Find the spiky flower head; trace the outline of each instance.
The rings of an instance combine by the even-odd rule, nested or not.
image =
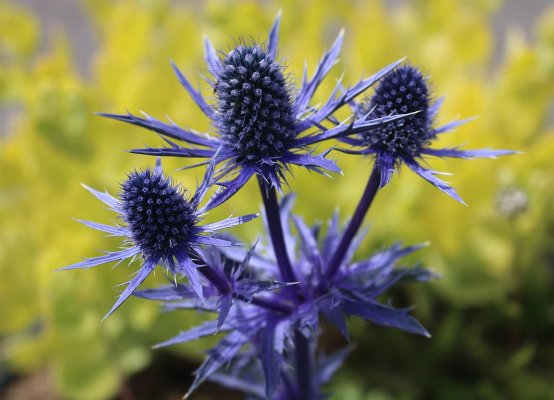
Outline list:
[[[240,45],[230,52],[222,61],[222,66],[218,70],[216,74],[217,81],[214,87],[217,96],[220,134],[237,152],[240,156],[250,161],[256,161],[281,154],[285,148],[290,147],[291,140],[295,135],[293,110],[288,86],[284,76],[282,66],[273,60],[262,47],[258,45],[246,46]]]
[[[430,120],[428,112],[430,102],[428,89],[423,74],[413,66],[407,65],[397,68],[381,80],[369,102],[366,112],[370,111],[376,116],[383,117],[391,115],[412,114],[384,126],[363,132],[362,136],[366,139],[368,146],[379,152],[386,152],[396,157],[404,155],[416,155],[420,148],[430,140],[434,135],[430,125]]]
[[[157,255],[169,255],[178,246],[187,247],[189,241],[194,233],[198,217],[196,209],[190,200],[185,199],[178,187],[174,186],[170,180],[162,174],[147,169],[140,172],[132,172],[122,185],[121,200],[124,217],[133,240],[140,248],[143,254],[147,257]]]
[[[106,204],[126,222],[124,226],[112,226],[89,221],[81,221],[87,226],[122,238],[132,246],[116,252],[108,252],[102,256],[86,259],[81,262],[62,268],[62,270],[88,268],[111,262],[120,262],[140,256],[144,260],[141,268],[129,283],[105,318],[115,311],[141,284],[159,263],[174,275],[182,275],[188,278],[191,290],[202,300],[203,288],[195,261],[197,257],[197,248],[202,245],[229,246],[231,242],[210,236],[213,232],[249,221],[258,215],[251,214],[204,225],[198,225],[206,208],[199,205],[212,182],[215,164],[211,163],[208,167],[203,181],[190,198],[184,198],[182,190],[163,174],[160,163],[154,170],[132,171],[121,185],[120,199],[85,186],[93,195]]]
[[[380,187],[386,185],[390,180],[394,172],[403,163],[423,178],[458,201],[464,202],[450,184],[434,176],[443,173],[424,168],[419,160],[427,156],[466,158],[474,158],[478,157],[493,158],[514,153],[513,151],[484,149],[476,150],[464,150],[456,148],[431,149],[432,142],[440,134],[452,131],[456,127],[470,120],[453,121],[442,126],[435,127],[434,121],[443,100],[432,102],[430,90],[426,78],[416,66],[406,65],[397,68],[382,78],[369,101],[365,104],[352,103],[362,120],[368,117],[375,118],[398,115],[408,115],[377,127],[363,130],[357,137],[343,137],[342,141],[353,146],[353,149],[343,149],[348,153],[373,155],[375,159],[375,167],[380,171]]]

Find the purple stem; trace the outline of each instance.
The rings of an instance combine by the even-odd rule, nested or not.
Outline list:
[[[281,398],[288,399],[299,399],[298,392],[298,391],[294,384],[289,377],[289,376],[284,369],[281,369],[281,370],[280,374],[282,379],[284,392],[284,396]]]
[[[276,192],[274,186],[270,187],[262,178],[258,177],[259,186],[264,204],[269,231],[272,243],[281,275],[285,281],[292,282],[297,281],[289,259],[284,239],[284,234],[280,214],[280,209],[277,200]],[[298,330],[296,330],[294,340],[295,345],[296,373],[299,399],[304,400],[313,400],[312,364],[311,357],[310,344],[307,338]],[[294,299],[298,302],[302,301],[294,290],[292,293]]]
[[[335,275],[343,261],[346,253],[349,247],[363,222],[364,218],[372,203],[375,196],[380,188],[381,180],[381,172],[379,166],[375,164],[367,183],[363,194],[353,216],[348,225],[337,248],[332,257],[326,272],[326,276],[329,280]]]
[[[267,218],[270,235],[281,276],[285,282],[297,282],[296,278],[289,259],[285,243],[283,230],[281,222],[280,213],[275,188],[266,183],[262,178],[258,177],[258,180]]]
[[[309,339],[304,336],[299,330],[295,330],[295,344],[296,370],[298,389],[298,398],[302,400],[311,400],[315,398],[314,394],[312,378],[312,363]]]
[[[196,255],[196,259],[198,267],[198,271],[203,274],[206,279],[213,285],[214,285],[219,292],[223,295],[229,293],[232,289],[232,287],[228,281],[218,272],[214,268],[209,265],[198,255]]]

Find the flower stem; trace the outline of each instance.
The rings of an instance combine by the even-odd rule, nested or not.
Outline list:
[[[309,339],[304,336],[300,330],[296,330],[294,339],[295,345],[296,368],[296,372],[298,387],[298,398],[304,400],[310,400],[314,399],[314,394],[312,378],[312,360]]]
[[[281,275],[284,281],[289,282],[297,282],[296,277],[292,268],[287,251],[284,239],[284,235],[280,215],[279,206],[277,200],[276,192],[274,187],[270,187],[262,178],[258,177],[258,180],[266,214],[271,239]]]
[[[269,186],[260,178],[258,178],[259,185],[263,200],[271,238],[281,275],[285,281],[292,282],[297,281],[288,255],[284,239],[284,234],[282,226],[275,188]],[[297,329],[294,338],[296,365],[296,374],[298,390],[298,398],[304,400],[314,400],[314,394],[312,378],[312,365],[310,345],[309,340]],[[303,302],[296,292],[292,293],[297,302]]]
[[[328,266],[326,273],[326,277],[329,279],[335,275],[343,261],[349,247],[363,222],[364,218],[372,203],[380,187],[381,181],[381,172],[379,166],[375,164],[367,183],[363,194],[353,216],[348,225],[335,252],[334,253]]]

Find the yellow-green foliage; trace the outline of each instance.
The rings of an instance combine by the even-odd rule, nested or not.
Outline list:
[[[114,250],[119,244],[72,221],[72,217],[110,222],[114,217],[80,187],[80,182],[114,193],[128,170],[153,163],[152,159],[123,152],[128,149],[161,143],[152,133],[94,116],[95,111],[117,112],[145,110],[152,115],[203,131],[211,128],[173,76],[168,60],[173,59],[195,83],[203,82],[199,72],[205,74],[201,35],[206,34],[224,51],[238,37],[264,38],[279,7],[265,2],[175,2],[153,1],[82,2],[91,18],[99,43],[90,59],[92,76],[86,79],[76,70],[71,54],[71,38],[62,31],[48,45],[48,51],[38,54],[37,48],[42,29],[34,15],[12,3],[0,2],[0,106],[7,109],[0,139],[0,333],[3,337],[0,354],[14,370],[28,371],[48,365],[59,392],[73,399],[104,399],[117,392],[121,377],[142,369],[151,359],[150,345],[199,320],[193,314],[159,315],[157,305],[132,299],[104,323],[99,322],[115,299],[114,285],[125,281],[133,270],[126,265],[98,268],[93,271],[52,272],[56,268],[98,254],[99,249]],[[536,29],[536,41],[530,44],[518,30],[501,39],[501,62],[493,69],[491,19],[499,6],[498,1],[421,1],[385,5],[381,2],[292,1],[284,3],[280,55],[289,66],[287,71],[299,81],[305,58],[312,70],[325,47],[329,46],[341,27],[346,27],[346,41],[340,63],[331,73],[337,79],[344,70],[347,84],[405,55],[431,75],[435,96],[447,96],[439,120],[478,115],[478,119],[441,139],[436,146],[496,147],[521,150],[525,154],[494,160],[435,162],[436,169],[455,172],[451,180],[471,207],[465,208],[405,170],[378,197],[369,217],[372,225],[366,252],[399,239],[408,244],[429,240],[433,244],[418,255],[445,276],[431,293],[415,292],[419,315],[435,331],[437,346],[456,346],[448,335],[454,324],[433,325],[432,309],[437,297],[454,310],[502,302],[506,319],[518,319],[525,311],[520,303],[507,301],[508,295],[521,284],[522,276],[545,274],[554,229],[554,128],[548,119],[554,87],[554,8],[545,13]],[[299,171],[289,185],[298,193],[297,210],[311,221],[327,218],[337,205],[345,216],[353,209],[370,170],[370,160],[335,154],[345,174],[331,179]],[[519,187],[529,198],[528,210],[519,217],[507,219],[495,209],[496,194],[504,187]],[[257,194],[252,184],[218,211],[218,215],[255,211]],[[532,340],[513,353],[512,374],[524,369],[534,356]],[[173,176],[186,185],[195,185],[197,172],[177,171]],[[319,91],[320,101],[332,90],[333,77]],[[254,238],[258,224],[240,229],[247,238]],[[180,160],[167,160],[164,167],[170,172],[182,165]],[[160,275],[147,284],[164,281]],[[184,355],[197,356],[185,347]]]

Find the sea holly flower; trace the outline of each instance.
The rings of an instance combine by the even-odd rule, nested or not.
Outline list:
[[[360,116],[362,120],[368,116],[393,115],[402,114],[403,118],[392,121],[385,125],[364,130],[356,136],[343,137],[339,139],[351,145],[351,149],[340,149],[346,153],[370,155],[375,158],[374,166],[357,207],[325,271],[326,277],[331,278],[336,274],[378,191],[389,182],[394,172],[401,164],[405,164],[416,173],[435,186],[461,203],[465,204],[456,191],[446,182],[436,177],[437,174],[447,174],[426,168],[421,163],[428,156],[464,158],[474,158],[478,157],[493,158],[514,153],[513,151],[484,149],[476,150],[466,150],[458,148],[446,148],[438,149],[430,147],[431,143],[440,134],[450,131],[469,120],[454,121],[436,128],[434,120],[443,100],[431,102],[429,89],[424,76],[415,66],[405,65],[395,69],[381,80],[374,93],[367,104],[359,104],[354,100],[349,103]]]
[[[181,274],[188,277],[192,289],[198,297],[203,298],[203,292],[199,274],[195,262],[198,258],[197,248],[202,245],[232,245],[229,241],[212,237],[213,233],[221,229],[232,227],[256,218],[258,214],[251,214],[204,225],[200,225],[205,208],[200,206],[201,201],[212,183],[214,170],[213,163],[208,167],[203,181],[191,197],[186,197],[184,191],[162,172],[160,164],[153,170],[132,171],[121,186],[120,199],[85,186],[93,195],[106,204],[121,217],[125,224],[113,226],[87,221],[80,221],[90,227],[125,239],[131,246],[117,252],[109,252],[105,255],[89,259],[60,269],[65,270],[82,268],[86,269],[110,262],[120,262],[140,256],[143,260],[142,266],[123,291],[105,318],[114,312],[138,287],[159,264],[164,266],[172,275]]]
[[[390,115],[409,114],[405,117],[381,126],[365,130],[355,137],[347,137],[340,139],[354,147],[343,151],[351,153],[371,155],[375,157],[375,166],[380,172],[380,187],[386,185],[390,180],[394,171],[404,164],[417,174],[459,202],[464,203],[455,190],[449,184],[434,176],[440,174],[448,174],[428,169],[422,165],[421,160],[428,156],[463,158],[467,159],[480,157],[491,158],[515,153],[512,151],[487,149],[467,150],[456,147],[452,148],[435,148],[429,147],[438,135],[452,131],[456,127],[470,120],[457,120],[436,128],[434,121],[443,100],[432,102],[430,91],[424,76],[415,66],[407,65],[398,67],[382,79],[367,104],[356,104],[352,102],[360,114],[377,118]]]
[[[167,310],[191,309],[213,313],[215,318],[161,343],[159,347],[185,342],[218,333],[223,337],[210,351],[197,371],[188,395],[206,380],[211,379],[245,391],[255,398],[312,400],[326,397],[322,388],[347,355],[349,348],[323,358],[317,350],[322,317],[348,339],[347,317],[355,316],[375,324],[429,337],[427,330],[411,315],[411,308],[397,308],[383,298],[389,289],[401,283],[424,282],[436,276],[418,264],[409,268],[402,263],[403,258],[424,245],[404,247],[397,243],[358,262],[353,257],[365,234],[358,231],[378,190],[389,182],[393,173],[402,163],[458,201],[462,201],[454,189],[434,175],[439,173],[421,166],[425,156],[469,158],[498,156],[513,153],[505,150],[465,150],[458,148],[435,149],[430,146],[440,133],[448,132],[465,121],[455,121],[437,128],[433,122],[442,101],[432,102],[426,79],[413,65],[399,67],[400,60],[345,90],[340,79],[327,100],[317,106],[311,104],[315,92],[336,62],[343,40],[342,31],[323,57],[309,80],[306,70],[298,90],[290,81],[277,57],[279,16],[265,44],[239,42],[230,52],[218,54],[211,43],[205,40],[206,59],[215,101],[209,104],[173,63],[178,80],[211,122],[213,136],[205,135],[147,116],[108,114],[101,115],[152,130],[162,136],[166,147],[132,150],[139,154],[193,158],[208,166],[204,180],[190,198],[157,168],[132,172],[123,184],[119,198],[88,189],[122,217],[124,225],[109,226],[83,220],[87,226],[124,238],[129,247],[72,265],[63,269],[88,268],[108,262],[142,257],[144,263],[111,309],[108,316],[131,295],[163,302]],[[277,192],[286,180],[288,170],[295,165],[324,174],[340,171],[333,161],[325,158],[329,151],[314,155],[313,145],[335,138],[353,147],[342,151],[373,156],[376,161],[360,202],[345,228],[341,230],[337,212],[324,230],[320,225],[309,226],[298,216],[291,214],[292,197],[286,195],[279,205]],[[236,242],[231,237],[211,235],[218,230],[248,221],[257,216],[253,214],[200,226],[205,211],[218,206],[235,194],[252,177],[257,176],[264,205],[267,240],[251,248],[226,246]],[[158,264],[166,268],[170,274],[186,276],[189,280],[154,289],[137,289]],[[379,84],[368,103],[358,104],[355,99],[379,80]],[[334,113],[347,104],[354,108],[354,116],[340,122]],[[220,186],[204,207],[199,205],[212,183]],[[230,374],[222,370],[231,365]]]
[[[323,56],[312,77],[308,80],[306,71],[300,88],[297,92],[286,78],[283,65],[276,60],[280,17],[277,17],[266,44],[240,44],[220,58],[209,40],[205,39],[206,63],[214,79],[211,83],[216,99],[215,104],[209,104],[173,63],[173,68],[180,82],[206,116],[211,120],[216,135],[210,136],[202,135],[192,130],[180,128],[173,123],[165,123],[145,114],[144,118],[129,114],[124,115],[103,113],[99,115],[136,125],[155,131],[163,137],[168,146],[163,148],[134,149],[134,153],[162,156],[172,156],[210,160],[214,158],[223,165],[219,178],[228,177],[227,182],[221,182],[222,188],[209,202],[208,209],[217,206],[233,195],[254,175],[259,175],[263,184],[279,189],[286,178],[285,172],[294,164],[320,173],[340,171],[334,162],[326,158],[328,151],[316,155],[309,147],[322,141],[349,135],[399,119],[403,115],[385,116],[341,122],[334,120],[333,113],[351,101],[366,90],[395,67],[400,61],[387,66],[377,73],[361,81],[338,95],[339,90],[343,85],[339,82],[328,100],[319,107],[309,105],[314,93],[337,60],[343,41],[342,30],[332,46]],[[336,124],[327,129],[323,124],[329,119]]]

